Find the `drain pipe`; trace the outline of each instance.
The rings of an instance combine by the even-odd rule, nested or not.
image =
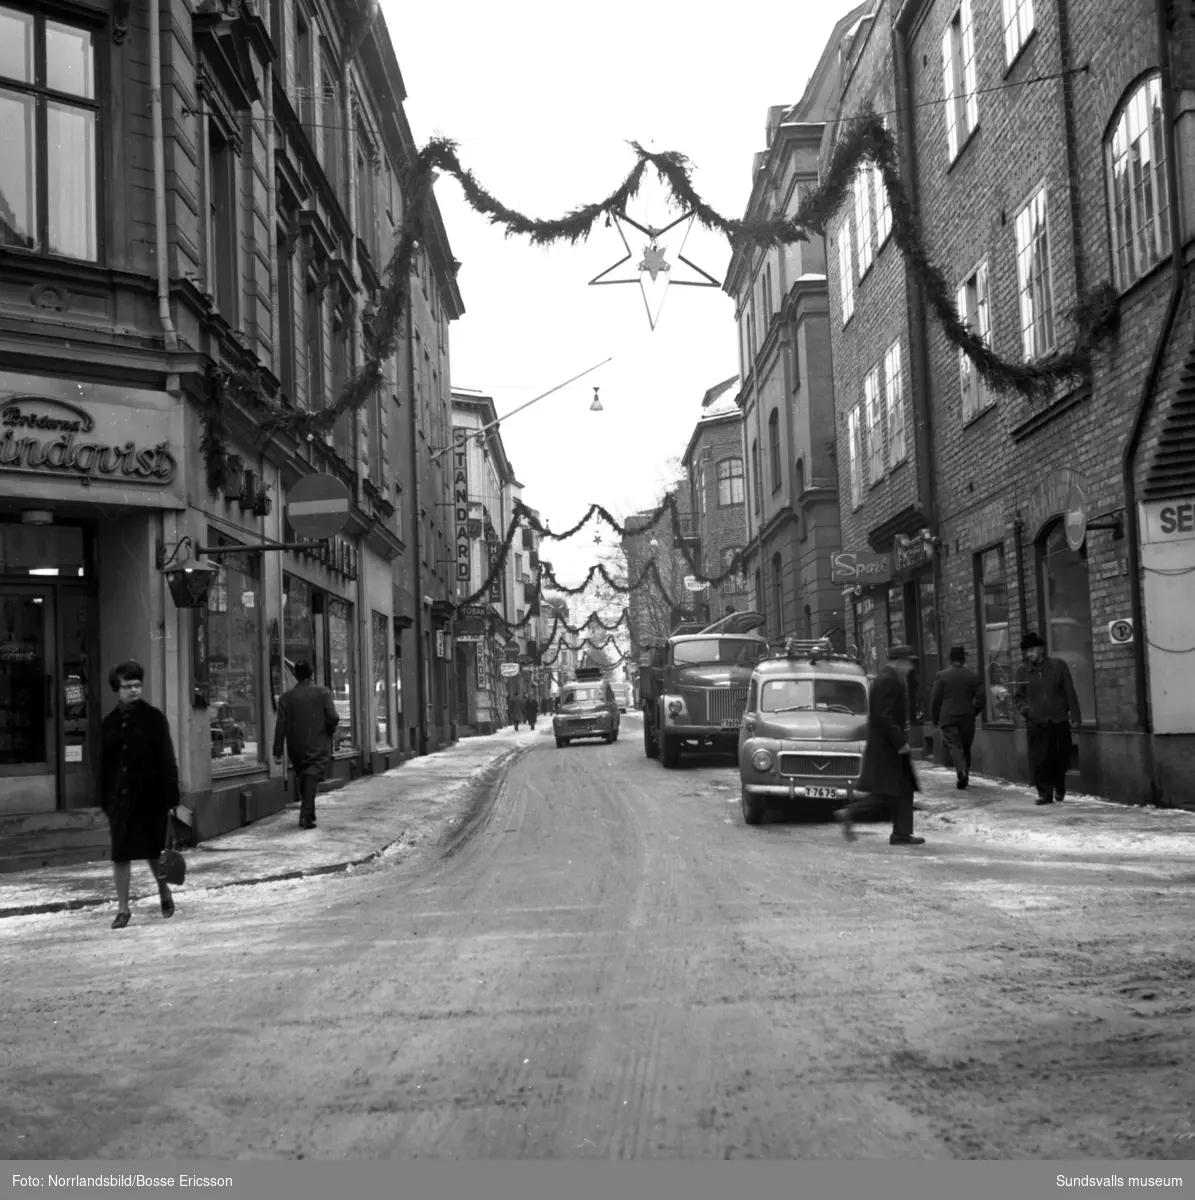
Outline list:
[[[1178,158],[1174,129],[1175,115],[1170,49],[1166,18],[1167,0],[1156,0],[1156,23],[1163,109],[1163,133],[1168,171],[1172,279],[1171,294],[1123,452],[1122,468],[1130,589],[1137,722],[1145,740],[1150,802],[1160,807],[1164,798],[1157,777],[1152,725],[1148,694],[1140,540],[1134,472],[1136,455],[1164,361],[1166,351],[1181,302],[1185,282],[1182,223],[1177,174]]]
[[[160,0],[150,0],[149,7],[150,70],[151,76],[151,111],[155,215],[155,244],[157,260],[159,315],[167,351],[177,351],[179,347],[178,338],[170,313],[168,247],[161,82],[161,57]]]

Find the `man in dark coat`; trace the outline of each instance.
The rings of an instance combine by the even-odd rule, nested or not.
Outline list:
[[[170,814],[179,804],[179,775],[167,717],[142,699],[144,671],[140,664],[130,659],[113,667],[108,680],[118,699],[118,705],[105,716],[101,728],[101,759],[100,804],[110,824],[113,869],[119,909],[112,928],[124,928],[130,920],[129,896],[132,858],[145,860],[158,884],[162,917],[170,918],[175,911],[171,891],[159,872],[158,861],[165,844]]]
[[[931,721],[940,728],[943,741],[950,755],[956,771],[958,789],[964,789],[968,786],[971,761],[971,749],[975,734],[976,718],[983,706],[983,685],[978,675],[965,666],[966,652],[964,646],[953,646],[949,653],[950,666],[940,672],[935,679],[931,695]]]
[[[878,803],[884,804],[893,817],[893,829],[888,842],[892,845],[922,845],[926,839],[913,835],[913,792],[920,790],[911,760],[907,734],[909,676],[916,670],[917,658],[910,646],[892,646],[888,653],[889,660],[879,672],[870,690],[866,742],[857,789],[870,795],[856,799],[837,813],[847,841],[855,840],[854,819],[865,810],[874,811]]]
[[[331,737],[339,722],[331,690],[313,682],[311,664],[301,660],[293,666],[297,685],[279,698],[273,746],[275,762],[281,762],[284,744],[295,774],[301,802],[299,820],[300,828],[312,829],[316,827],[315,800],[319,782],[324,778],[331,756]]]
[[[1081,713],[1077,695],[1068,666],[1063,660],[1046,656],[1046,643],[1040,635],[1031,632],[1022,639],[1021,646],[1026,661],[1018,668],[1014,692],[1014,703],[1026,724],[1033,781],[1038,793],[1037,804],[1042,805],[1064,800],[1071,750],[1071,726],[1081,724]]]
[[[535,729],[538,715],[538,704],[534,694],[529,694],[525,700],[523,708],[525,718],[529,728]]]

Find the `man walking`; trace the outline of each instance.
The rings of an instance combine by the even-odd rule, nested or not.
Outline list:
[[[964,646],[953,646],[948,655],[950,666],[940,672],[935,679],[931,695],[931,722],[940,728],[943,740],[956,770],[958,789],[964,789],[968,786],[971,761],[971,749],[975,733],[977,715],[983,708],[983,685],[978,675],[965,666],[966,652]]]
[[[1071,727],[1081,723],[1080,705],[1069,669],[1063,660],[1046,656],[1046,643],[1040,635],[1031,632],[1022,637],[1021,648],[1026,661],[1018,668],[1014,692],[1014,704],[1026,723],[1031,771],[1039,805],[1064,801],[1071,751]]]
[[[889,660],[879,672],[870,690],[866,744],[857,789],[870,795],[853,801],[835,815],[842,822],[844,837],[849,841],[855,840],[854,821],[863,811],[874,811],[881,803],[892,813],[893,829],[889,841],[891,845],[923,845],[926,839],[913,835],[913,794],[920,789],[911,760],[907,735],[908,693],[909,677],[917,668],[917,659],[911,646],[892,646],[887,654]]]
[[[294,664],[295,687],[283,694],[279,700],[272,753],[276,762],[281,762],[284,744],[295,774],[300,798],[299,827],[313,830],[316,826],[315,799],[319,783],[325,776],[331,756],[331,737],[339,722],[331,690],[313,682],[311,665],[304,660]]]
[[[534,694],[529,694],[524,703],[524,716],[530,729],[535,730],[538,714],[538,705]]]

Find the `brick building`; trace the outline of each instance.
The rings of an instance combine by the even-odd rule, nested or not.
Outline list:
[[[742,411],[729,392],[738,381],[737,375],[708,390],[702,400],[703,414],[695,426],[681,461],[688,475],[690,504],[694,517],[698,548],[695,557],[704,575],[714,577],[722,574],[747,543],[747,523]],[[731,612],[746,609],[750,604],[746,573],[740,570],[718,586],[709,586],[704,594],[711,622]]]
[[[870,30],[854,55],[860,85],[843,96],[842,117],[856,115],[865,99],[893,112],[907,184],[915,200],[930,256],[955,289],[959,313],[1008,361],[1044,361],[1076,344],[1076,306],[1107,284],[1116,296],[1119,331],[1096,355],[1090,377],[1041,401],[987,390],[909,286],[909,396],[918,445],[933,447],[917,513],[932,541],[884,545],[871,518],[850,530],[845,546],[889,550],[906,566],[885,598],[891,632],[936,652],[961,643],[987,682],[988,712],[975,750],[978,769],[1011,778],[1028,778],[1024,731],[1014,719],[1009,693],[1024,631],[1036,629],[1071,667],[1083,711],[1072,768],[1075,787],[1130,801],[1189,801],[1192,719],[1179,673],[1192,667],[1188,619],[1174,583],[1195,561],[1175,517],[1167,534],[1162,511],[1195,497],[1195,449],[1182,372],[1193,341],[1190,297],[1174,287],[1185,274],[1183,244],[1190,236],[1191,201],[1177,186],[1191,171],[1190,117],[1174,122],[1183,94],[1163,87],[1170,46],[1157,27],[1155,6],[1138,1],[1111,8],[1094,0],[912,0],[900,6],[876,3]],[[857,312],[892,308],[859,270],[857,212],[845,209],[839,227],[850,229]],[[881,362],[885,337],[860,328],[853,352],[867,362]],[[838,234],[831,238],[831,288],[848,275]],[[848,334],[836,332],[835,367],[849,361]],[[1133,641],[1112,636],[1123,618],[1136,618]]]
[[[745,246],[735,250],[722,288],[735,299],[742,383],[737,398],[744,419],[748,532],[747,570],[753,607],[766,615],[768,635],[830,636],[841,643],[845,635],[842,590],[831,582],[831,555],[840,547],[829,302],[823,239],[812,235],[808,241],[766,250]],[[861,4],[839,22],[798,104],[769,110],[765,150],[755,155],[751,196],[745,218],[763,220],[794,212],[804,190],[817,184],[819,152],[827,118],[832,116],[841,86],[840,42],[867,10]]]
[[[452,737],[447,633],[452,611],[448,461],[431,456],[448,438],[449,323],[463,312],[452,253],[433,203],[411,281],[411,312],[383,385],[361,411],[345,416],[325,441],[262,431],[260,409],[212,386],[215,365],[256,375],[268,397],[293,410],[324,408],[362,363],[362,330],[404,212],[399,176],[416,151],[402,108],[405,90],[383,18],[368,22],[365,5],[277,0],[267,8],[210,0],[193,7],[86,0],[70,5],[0,3],[0,33],[18,51],[0,63],[0,93],[33,139],[6,142],[0,214],[0,570],[0,707],[0,857],[103,853],[107,835],[95,798],[100,718],[115,703],[105,678],[113,663],[132,656],[146,667],[146,699],[167,713],[180,760],[184,815],[200,839],[254,819],[286,803],[286,777],[269,755],[276,701],[300,658],[333,690],[340,715],[332,774],[345,779],[444,744]],[[332,544],[316,553],[251,551],[264,540],[295,541],[284,517],[290,488],[314,472],[339,477],[351,495],[347,524]],[[203,607],[176,609],[161,568],[205,547],[226,549]],[[203,446],[223,427],[231,468],[218,492],[209,489]]]

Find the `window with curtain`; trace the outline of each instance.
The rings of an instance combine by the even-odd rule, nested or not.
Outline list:
[[[907,454],[905,415],[903,403],[903,386],[901,362],[901,348],[899,337],[886,351],[884,363],[885,406],[886,412],[889,464],[893,466],[906,460]]]
[[[1105,146],[1111,213],[1112,251],[1117,286],[1127,288],[1170,252],[1167,167],[1164,154],[1163,119],[1160,78],[1156,74],[1138,85],[1125,100]]]
[[[1026,361],[1042,357],[1054,348],[1054,323],[1052,285],[1047,220],[1047,192],[1044,185],[1037,190],[1015,217],[1015,231],[1019,301],[1023,356]]]
[[[97,97],[94,36],[89,30],[19,9],[0,6],[0,245],[94,262],[99,256],[97,165],[100,113]]]
[[[959,287],[956,294],[956,303],[960,317],[970,330],[987,346],[991,346],[991,325],[988,278],[988,267],[985,259]],[[960,350],[959,357],[962,418],[965,424],[995,403],[995,395],[986,385],[969,357]]]
[[[734,457],[719,461],[717,465],[718,489],[718,502],[720,507],[742,504],[744,499],[743,463],[740,458]]]
[[[945,109],[949,158],[954,160],[978,124],[977,78],[974,33],[971,0],[963,0],[943,33],[942,48]]]
[[[783,480],[778,409],[773,409],[769,418],[769,447],[772,485],[772,491],[774,492],[780,489]]]

